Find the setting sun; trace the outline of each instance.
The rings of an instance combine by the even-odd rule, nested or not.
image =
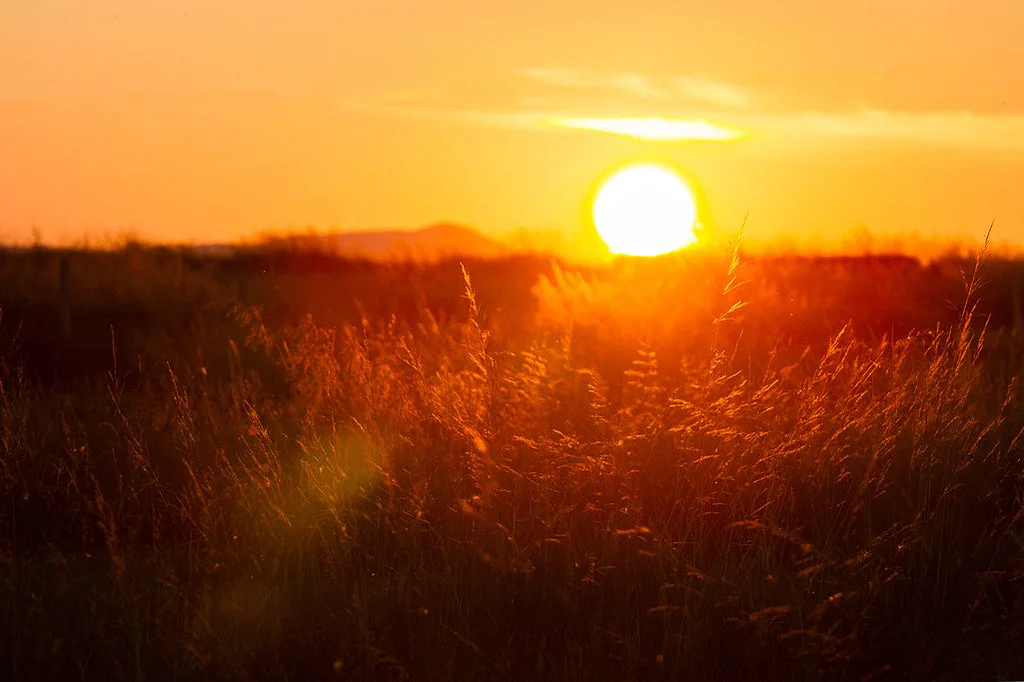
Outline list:
[[[616,172],[601,185],[593,206],[593,217],[598,233],[613,253],[636,256],[654,256],[670,252],[695,243],[696,204],[690,189],[680,177],[665,167],[654,165],[634,165]]]

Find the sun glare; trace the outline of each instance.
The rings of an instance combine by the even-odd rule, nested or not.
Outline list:
[[[617,171],[602,184],[594,201],[593,216],[598,233],[613,253],[636,256],[654,256],[677,250],[695,243],[696,203],[690,189],[678,175],[664,167],[656,165],[634,165]]]

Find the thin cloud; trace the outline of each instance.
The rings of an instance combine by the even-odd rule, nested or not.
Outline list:
[[[669,94],[666,89],[657,85],[654,79],[637,72],[589,73],[571,69],[541,68],[526,68],[518,70],[520,75],[536,82],[565,89],[580,90],[603,90],[643,98],[660,98]]]
[[[666,91],[653,84],[650,79],[641,74],[629,72],[610,74],[604,82],[604,87],[607,89],[644,98],[659,98],[666,96]]]
[[[666,142],[699,141],[713,141],[722,142],[742,139],[743,133],[737,130],[714,124],[702,119],[671,119],[660,117],[638,117],[634,118],[556,118],[551,123],[558,127],[626,136],[644,140]]]
[[[621,135],[655,142],[730,141],[746,139],[783,140],[797,148],[804,142],[820,145],[851,140],[879,141],[993,151],[1024,150],[1024,113],[1006,114],[981,114],[969,111],[904,111],[865,107],[854,110],[829,112],[809,110],[755,113],[748,109],[726,113],[710,107],[679,107],[667,102],[657,107],[666,113],[659,115],[621,117],[596,115],[592,112],[557,108],[540,99],[532,101],[534,105],[507,109],[486,109],[419,106],[402,103],[371,107],[377,112],[389,115],[430,119],[440,122],[520,130],[573,130]]]
[[[697,118],[631,117],[604,118],[583,116],[569,112],[462,110],[427,108],[387,107],[381,111],[395,115],[412,116],[443,122],[509,129],[542,131],[563,129],[611,134],[658,142],[714,141],[719,142],[742,139],[745,135],[739,130],[714,124],[706,120]]]
[[[839,139],[874,139],[979,149],[1024,149],[1024,114],[995,115],[974,113],[969,111],[897,111],[874,108],[863,108],[849,112],[828,112],[808,111],[748,117],[738,119],[745,128],[762,136]]]
[[[686,75],[673,77],[672,82],[676,89],[690,99],[724,107],[739,108],[746,107],[750,104],[751,98],[748,92],[736,86],[701,76],[694,76]]]
[[[737,86],[700,75],[679,75],[658,77],[629,71],[619,72],[586,72],[574,69],[554,68],[525,68],[518,71],[519,75],[542,84],[564,89],[579,90],[599,90],[648,99],[680,99],[723,107],[747,107],[752,98],[747,91]]]

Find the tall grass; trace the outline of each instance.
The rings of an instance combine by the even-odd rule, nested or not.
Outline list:
[[[5,679],[866,679],[996,679],[1024,675],[1024,400],[1020,397],[1021,348],[1009,330],[986,331],[977,314],[975,288],[953,318],[890,335],[858,331],[856,323],[822,334],[817,326],[779,327],[782,290],[736,260],[636,262],[601,274],[551,270],[536,281],[528,314],[511,323],[476,292],[473,265],[463,269],[463,299],[444,312],[424,303],[405,315],[369,314],[327,326],[314,317],[277,318],[265,307],[244,302],[229,278],[174,284],[200,312],[164,326],[161,312],[180,310],[165,285],[155,284],[166,310],[147,309],[134,363],[117,345],[132,325],[114,328],[107,369],[51,380],[8,344],[0,364],[0,669]]]

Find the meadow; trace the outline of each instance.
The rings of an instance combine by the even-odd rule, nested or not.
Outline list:
[[[8,250],[0,252],[0,679],[239,680],[1024,679],[1024,303],[1024,262],[994,257],[923,262],[900,256],[827,258],[681,254],[582,268],[534,258],[379,264],[319,252],[253,250],[219,258],[176,249],[132,245],[109,251]],[[61,259],[70,276],[61,294]]]

